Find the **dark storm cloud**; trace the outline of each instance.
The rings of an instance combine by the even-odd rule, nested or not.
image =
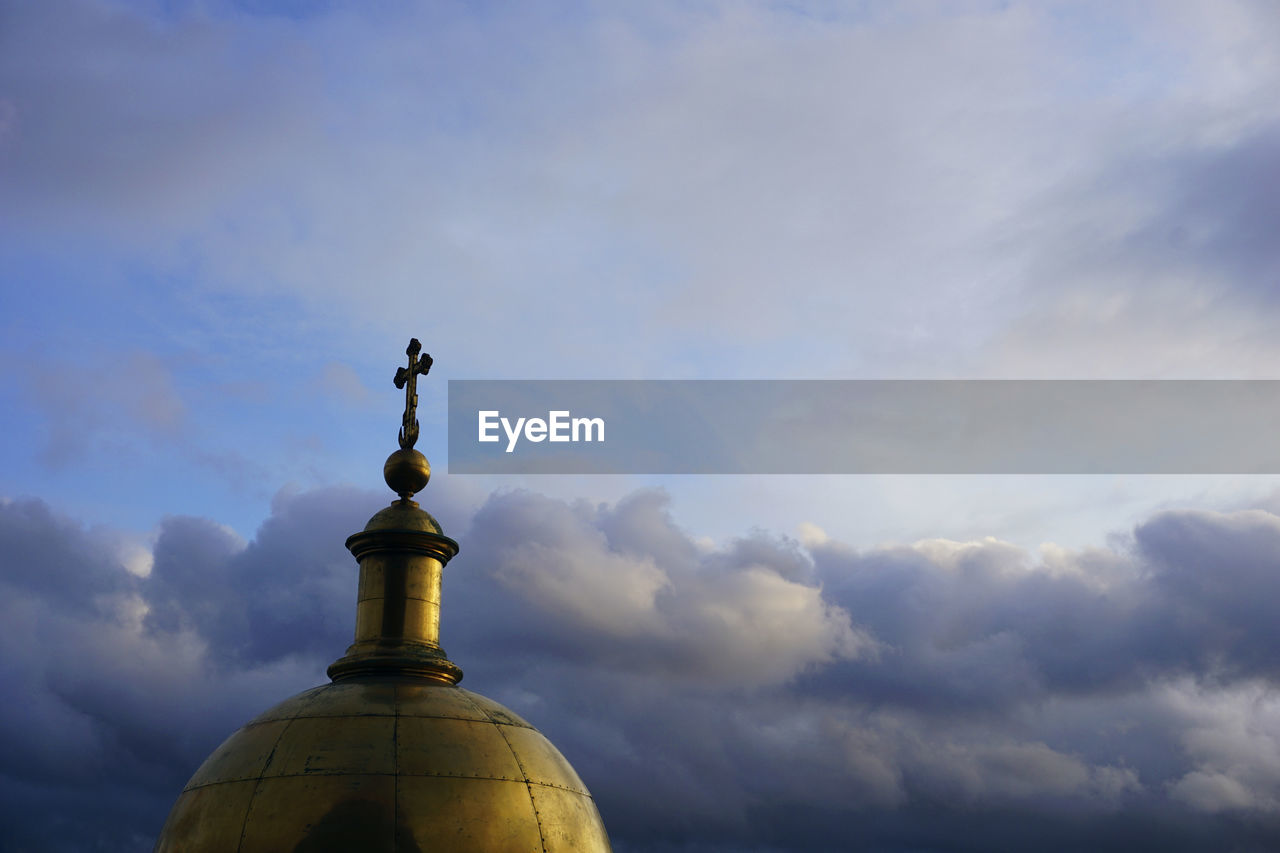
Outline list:
[[[559,744],[592,787],[619,850],[1260,849],[1280,843],[1280,698],[1269,607],[1280,583],[1280,518],[1264,511],[1159,513],[1107,549],[1029,553],[1005,543],[931,541],[861,550],[829,540],[807,546],[762,530],[722,546],[698,540],[676,522],[661,492],[641,491],[615,504],[569,503],[526,492],[495,493],[458,534],[463,549],[446,574],[443,640],[472,687],[516,708]],[[0,506],[0,553],[22,557],[5,565],[0,668],[16,697],[0,711],[2,828],[20,849],[137,849],[156,831],[183,780],[221,739],[267,705],[316,682],[350,641],[356,570],[341,542],[382,500],[354,489],[279,495],[272,515],[247,545],[210,520],[174,517],[161,523],[149,576],[127,572],[110,531],[88,530],[33,500]],[[433,494],[448,502],[448,480]]]
[[[461,620],[471,613],[468,593],[479,590],[496,623],[452,630],[473,673],[542,724],[589,777],[623,850],[704,840],[706,847],[1020,849],[1037,844],[1120,848],[1139,843],[1198,850],[1212,839],[1275,839],[1276,824],[1269,815],[1280,767],[1239,760],[1240,749],[1275,750],[1274,697],[1266,666],[1267,622],[1239,619],[1239,602],[1267,601],[1268,565],[1275,567],[1277,519],[1267,514],[1164,513],[1138,528],[1131,544],[1114,550],[1046,554],[1040,561],[1008,544],[930,542],[858,553],[836,543],[812,548],[812,561],[793,543],[760,534],[720,550],[702,549],[673,523],[659,495],[643,492],[614,507],[572,506],[531,495],[501,495],[482,510],[465,542],[480,541],[478,586],[458,569],[451,594]],[[628,635],[622,644],[592,620],[598,609],[573,609],[581,588],[539,599],[513,591],[534,570],[558,577],[584,551],[622,576],[610,603],[617,608],[629,598],[627,568],[661,567],[667,580],[680,577],[682,560],[711,575],[720,569],[823,581],[824,613],[870,635],[872,644],[772,671],[772,681],[747,676],[726,646],[716,652],[720,670],[689,669],[693,643],[660,645],[615,617],[604,623]],[[1206,559],[1178,538],[1203,541],[1205,554],[1220,554],[1215,587],[1233,592],[1222,601],[1180,588],[1179,578]],[[1195,626],[1236,624],[1233,645],[1211,639],[1200,648],[1195,629],[1172,619],[1193,612]],[[639,608],[662,619],[672,597],[697,594],[697,585],[675,584]],[[1231,724],[1233,711],[1259,703],[1270,709],[1249,725]],[[769,639],[785,648],[804,635],[784,629]],[[504,640],[488,646],[479,635],[498,628]],[[1239,730],[1267,732],[1251,748]]]
[[[0,541],[5,542],[3,580],[6,585],[40,598],[57,596],[70,611],[92,610],[103,595],[123,594],[132,587],[131,579],[72,521],[55,514],[42,501],[20,500],[4,504],[0,513]]]
[[[835,542],[812,548],[812,562],[792,543],[758,535],[720,551],[703,552],[675,526],[658,496],[643,493],[614,507],[570,506],[531,495],[502,495],[480,512],[467,542],[514,530],[531,547],[523,559],[483,544],[484,599],[510,631],[507,654],[486,645],[472,675],[501,685],[499,697],[525,708],[587,773],[622,850],[705,842],[707,849],[1065,849],[1200,848],[1275,844],[1280,764],[1270,759],[1280,740],[1266,603],[1280,570],[1280,520],[1266,513],[1165,513],[1139,526],[1127,546],[1080,553],[1047,553],[1041,560],[997,540],[973,543],[929,542],[857,553]],[[567,531],[579,526],[575,545],[602,560],[624,555],[669,570],[681,560],[699,560],[700,572],[761,570],[823,581],[824,612],[869,635],[872,643],[773,672],[772,682],[746,676],[725,646],[717,651],[723,669],[689,678],[688,649],[665,644],[657,655],[642,632],[629,632],[627,644],[612,645],[588,616],[516,595],[501,579],[563,571]],[[1216,596],[1185,582],[1210,570]],[[581,633],[580,643],[538,641],[558,633]],[[784,647],[801,635],[784,629],[769,640]],[[652,608],[660,614],[670,601],[657,593]],[[615,530],[649,533],[624,540]],[[613,603],[626,599],[625,576]],[[697,594],[695,585],[670,591]]]
[[[352,607],[352,564],[337,532],[377,510],[378,498],[364,491],[333,489],[276,499],[273,513],[245,548],[230,533],[205,519],[171,518],[163,522],[154,553],[154,567],[142,587],[151,609],[143,621],[154,635],[191,629],[207,643],[210,658],[226,665],[250,666],[274,661],[289,655],[322,656],[349,644]]]
[[[1280,594],[1280,529],[1274,515],[1256,511],[1224,516],[1196,512],[1162,513],[1136,528],[1132,545],[1122,552],[1085,552],[1064,565],[1036,570],[1025,552],[1000,542],[905,547],[856,554],[833,543],[812,549],[828,595],[887,648],[878,662],[842,662],[804,681],[805,689],[845,691],[852,688],[867,701],[911,708],[926,713],[997,711],[1054,695],[1123,692],[1155,679],[1185,677],[1226,682],[1255,678],[1280,680],[1280,660],[1273,654],[1278,632],[1268,604]]]
[[[314,668],[284,659],[260,668],[215,669],[206,639],[191,631],[157,632],[145,628],[147,582],[126,570],[117,537],[109,531],[88,530],[37,501],[0,502],[0,668],[6,687],[0,714],[0,844],[5,850],[134,850],[147,848],[172,798],[194,766],[228,733],[231,720],[246,719],[260,708],[262,690],[302,688],[317,677]],[[221,574],[229,553],[223,541],[189,534],[193,524],[177,524],[167,534],[171,545],[186,535],[186,546],[174,549],[198,568]],[[192,608],[210,588],[205,583],[173,595]]]

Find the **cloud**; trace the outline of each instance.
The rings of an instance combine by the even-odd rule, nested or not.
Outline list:
[[[1276,517],[1257,510],[1224,515],[1200,511],[1159,513],[1138,526],[1127,549],[1066,554],[1050,551],[1047,563],[1037,566],[1027,552],[997,541],[958,543],[931,541],[854,553],[838,542],[811,546],[827,596],[884,645],[883,660],[894,665],[843,660],[808,683],[813,691],[856,691],[868,701],[930,713],[1001,713],[1054,696],[1122,693],[1153,680],[1186,677],[1234,682],[1280,675],[1268,650],[1274,642],[1274,627],[1264,603],[1272,598],[1280,567]]]
[[[1280,702],[1272,691],[1259,683],[1240,685],[1232,690],[1213,692],[1185,685],[1167,696],[1168,707],[1185,722],[1180,733],[1181,746],[1192,759],[1194,768],[1168,783],[1169,796],[1199,811],[1208,813],[1231,812],[1253,815],[1276,813],[1280,806]]]
[[[475,640],[495,644],[517,644],[532,653],[550,643],[569,654],[574,647],[589,660],[607,653],[618,668],[731,685],[754,685],[784,682],[805,669],[841,657],[873,655],[875,642],[849,622],[848,615],[824,600],[820,587],[797,577],[809,573],[807,561],[794,544],[761,537],[738,541],[724,551],[705,552],[673,523],[661,492],[636,492],[613,507],[556,501],[528,492],[496,494],[477,514],[466,538],[479,546],[465,561],[476,567],[467,577],[463,610],[482,599],[506,629],[500,636]],[[461,639],[472,639],[464,627]]]
[[[211,671],[208,641],[192,629],[155,634],[143,627],[150,608],[145,580],[134,575],[118,556],[118,536],[110,531],[88,529],[35,500],[14,500],[0,505],[0,538],[5,556],[0,574],[0,664],[11,699],[0,710],[0,786],[6,806],[0,812],[0,831],[13,849],[72,850],[130,850],[149,844],[183,779],[227,732],[233,719],[246,719],[261,709],[262,691],[300,689],[316,679],[315,667],[300,666],[296,659],[279,659],[272,665]],[[206,554],[197,547],[186,552],[203,568],[214,568],[227,551],[216,547]],[[205,538],[201,546],[223,544]]]
[[[50,556],[63,558],[51,560],[44,555],[45,542],[28,531],[40,530],[49,534],[54,543],[70,540],[76,528],[73,524],[56,516],[41,502],[5,500],[0,506],[3,510],[3,536],[13,549],[7,553],[5,579],[7,583],[43,594],[49,594],[67,587],[67,603],[79,607],[90,604],[93,593],[116,588],[109,569],[96,560],[87,562],[80,559],[93,552],[87,549],[82,553],[67,549],[59,549]]]
[[[153,636],[162,637],[190,631],[207,643],[207,658],[223,666],[238,668],[266,665],[293,656],[317,661],[350,643],[355,568],[335,531],[347,526],[359,530],[352,520],[371,516],[380,503],[374,495],[352,489],[333,489],[276,497],[275,511],[247,545],[213,522],[194,518],[168,518],[162,523],[154,551],[154,565],[141,587],[150,607],[143,624]]]
[[[1141,146],[1121,145],[1093,165],[1092,173],[1043,197],[1028,213],[1010,248],[1026,263],[1017,315],[985,343],[984,368],[1018,376],[1133,378],[1137,376],[1192,378],[1270,378],[1276,349],[1268,331],[1274,327],[1275,299],[1259,282],[1273,281],[1280,267],[1280,252],[1264,232],[1275,215],[1275,200],[1264,188],[1275,183],[1280,140],[1280,116],[1244,108],[1250,118],[1206,138],[1190,130]]]
[[[1042,560],[1005,542],[931,540],[859,550],[830,537],[811,537],[809,546],[760,530],[717,547],[681,529],[661,491],[639,491],[614,504],[568,502],[519,491],[496,493],[474,513],[446,577],[443,640],[473,687],[520,710],[563,749],[594,790],[619,849],[906,849],[970,839],[979,849],[1019,849],[1050,836],[1097,850],[1134,843],[1195,850],[1207,843],[1272,844],[1280,837],[1280,699],[1270,616],[1280,518],[1260,510],[1159,512],[1104,550],[1049,549]],[[155,832],[183,779],[226,733],[290,692],[323,681],[323,669],[350,641],[356,567],[334,531],[355,530],[382,500],[370,493],[334,488],[277,495],[273,513],[248,543],[209,519],[174,517],[161,522],[145,577],[113,531],[85,528],[35,500],[0,505],[0,549],[18,559],[5,565],[0,669],[22,699],[0,714],[7,837],[34,840],[34,827],[59,826],[54,849],[77,849],[92,832],[110,849],[128,849]],[[61,823],[38,815],[71,802],[84,823]]]
[[[1211,772],[1197,770],[1189,773],[1172,786],[1171,795],[1196,809],[1212,812],[1247,809],[1254,805],[1254,796],[1246,787],[1237,780],[1219,772]]]
[[[628,375],[662,348],[667,371],[696,376],[709,360],[725,375],[936,375],[944,362],[986,371],[1098,372],[1116,359],[1080,360],[1101,331],[1111,357],[1134,335],[1128,370],[1160,372],[1186,336],[1180,300],[1140,299],[1113,326],[1101,295],[1180,270],[1271,268],[1256,222],[1266,220],[1265,182],[1275,120],[1269,8],[1239,1],[1206,11],[1191,3],[1158,15],[1086,5],[1068,16],[1033,4],[977,4],[894,14],[865,9],[820,15],[769,4],[513,9],[490,15],[454,7],[334,8],[301,19],[253,14],[215,3],[160,13],[106,2],[15,9],[0,76],[13,113],[0,172],[11,190],[5,215],[33,246],[63,246],[69,234],[103,263],[183,278],[200,293],[297,297],[301,306],[415,334],[399,307],[429,297],[438,336],[480,374],[509,369],[511,352],[540,352],[533,371]],[[1237,293],[1202,343],[1218,346],[1249,300]],[[553,302],[556,330],[523,321]],[[1240,368],[1226,349],[1212,353],[1207,370]],[[1189,267],[1165,238],[1187,234]],[[1203,296],[1205,282],[1167,284]]]

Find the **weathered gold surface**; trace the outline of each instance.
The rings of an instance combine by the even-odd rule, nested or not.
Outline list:
[[[504,707],[459,687],[398,678],[350,679],[304,692],[274,707],[228,738],[197,771],[174,806],[156,851],[426,851],[609,851],[609,845],[593,801],[572,768],[546,738]]]
[[[188,853],[284,853],[418,851],[544,853],[609,851],[609,843],[594,803],[578,775],[549,741],[519,716],[490,699],[455,686],[463,674],[438,644],[442,569],[458,551],[458,544],[444,535],[435,519],[407,498],[430,476],[426,460],[410,448],[417,437],[415,376],[430,369],[430,355],[418,362],[419,343],[413,339],[407,352],[410,366],[397,372],[396,387],[407,387],[401,447],[387,464],[387,481],[401,496],[345,543],[359,564],[354,642],[328,670],[333,683],[302,692],[257,716],[218,747],[193,775],[171,811],[155,850]]]
[[[344,656],[329,667],[329,676],[335,680],[378,674],[415,675],[453,683],[461,680],[462,670],[450,661],[438,641],[442,568],[458,551],[457,543],[439,533],[435,521],[414,503],[402,499],[376,514],[363,531],[348,538],[346,545],[360,563],[354,641]]]
[[[420,565],[405,565],[411,561],[382,559],[382,555],[368,557],[363,563],[357,587],[357,602],[377,598],[402,597],[427,601],[438,606],[440,601],[440,580],[443,567],[437,559],[423,559],[415,562]],[[438,624],[433,628],[438,632]]]
[[[437,559],[420,556],[409,558],[384,553],[371,555],[362,560],[358,590],[355,640],[357,644],[385,637],[393,637],[438,645],[441,574],[443,566]]]
[[[187,783],[188,789],[209,784],[260,778],[289,721],[285,720],[275,720],[258,724],[250,724],[233,734],[206,760]]]
[[[604,827],[593,800],[589,796],[569,790],[547,786],[530,786],[531,796],[539,822],[539,832],[545,853],[563,853],[589,851],[607,851],[611,849]]]
[[[250,804],[259,783],[256,778],[185,790],[171,811],[156,846],[156,851],[238,851]]]
[[[242,830],[239,853],[292,853],[354,851],[395,851],[396,805],[396,778],[392,775],[321,775],[276,777],[260,780]]]

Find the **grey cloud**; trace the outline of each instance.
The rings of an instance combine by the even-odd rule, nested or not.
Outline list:
[[[1266,602],[1274,600],[1280,569],[1280,527],[1271,514],[1255,511],[1225,516],[1202,512],[1161,513],[1136,528],[1130,548],[1106,558],[1084,554],[1077,572],[1037,570],[1020,550],[998,542],[920,545],[857,553],[830,543],[812,548],[828,596],[884,645],[883,660],[893,664],[842,661],[807,682],[814,690],[855,690],[868,700],[930,713],[987,713],[1066,694],[1123,693],[1159,679],[1186,676],[1228,682],[1253,678],[1276,679],[1275,630]]]
[[[429,292],[438,316],[482,318],[485,336],[443,323],[440,334],[480,374],[509,373],[512,350],[541,353],[521,367],[546,375],[633,375],[652,361],[656,342],[675,342],[665,370],[693,376],[707,363],[728,376],[989,374],[1104,375],[1118,364],[1138,374],[1250,372],[1273,362],[1266,317],[1250,317],[1258,286],[1275,262],[1266,242],[1268,159],[1274,150],[1274,84],[1266,6],[1233,3],[1231,14],[1186,7],[1163,16],[1091,10],[1082,29],[1033,4],[966,7],[888,27],[870,10],[813,17],[786,5],[722,4],[510,11],[478,18],[432,6],[365,12],[343,5],[303,20],[246,15],[214,3],[154,17],[126,4],[11,5],[0,65],[0,96],[12,105],[1,168],[12,227],[54,247],[107,235],[92,256],[175,273],[212,292],[280,291],[389,323],[389,308]],[[1124,32],[1172,79],[1144,69],[1129,90],[1097,89],[1120,60],[1105,32]],[[1210,271],[1225,270],[1242,284],[1221,301]],[[519,320],[555,302],[554,331]],[[1224,44],[1214,34],[1228,23],[1255,35]],[[1258,73],[1248,86],[1234,83],[1235,58]],[[1154,279],[1165,283],[1142,298],[1129,293]],[[603,293],[627,293],[624,316]],[[753,347],[786,338],[765,360]],[[1245,328],[1250,352],[1231,346]]]
[[[1172,82],[1155,97],[1104,98],[1079,51],[1098,48],[1036,5],[964,8],[890,27],[868,10],[816,19],[787,6],[743,4],[560,11],[512,9],[482,19],[432,6],[363,12],[347,5],[303,20],[247,16],[214,3],[154,17],[126,4],[13,5],[0,67],[0,95],[13,105],[1,172],[12,189],[6,219],[53,245],[108,232],[102,255],[127,257],[150,269],[197,270],[198,287],[260,294],[265,287],[378,316],[422,293],[421,269],[433,270],[432,306],[443,315],[484,318],[488,336],[441,330],[480,372],[501,370],[515,347],[543,354],[532,370],[616,373],[650,363],[655,339],[680,342],[672,369],[692,374],[714,349],[725,375],[848,374],[937,374],[940,351],[966,353],[1003,333],[1031,305],[1049,326],[1071,320],[1067,307],[1021,291],[1027,279],[1058,296],[1068,284],[1059,262],[1099,253],[1091,241],[1062,239],[1074,223],[1110,206],[1111,169],[1129,167],[1123,127],[1173,139],[1202,118],[1202,104]],[[1174,171],[1199,174],[1169,209],[1198,212],[1215,185],[1247,186],[1255,170],[1185,164]],[[1153,45],[1146,17],[1118,12],[1096,28],[1120,27],[1163,61],[1169,52],[1214,58],[1214,41]],[[552,301],[558,305],[553,336],[516,320]],[[1253,206],[1224,214],[1235,227],[1268,212],[1255,192]],[[1089,190],[1045,213],[1044,198],[1083,183]],[[628,293],[625,328],[603,300],[605,293]],[[749,347],[786,336],[791,344],[758,361]],[[996,354],[996,370],[1025,365],[1016,354]],[[1044,337],[1022,327],[1027,337],[1006,344],[1021,351]],[[1268,55],[1265,43],[1249,41],[1243,56]],[[508,340],[510,347],[488,347],[479,338]],[[1205,87],[1225,84],[1218,68]],[[582,346],[599,356],[584,366]],[[1152,207],[1170,199],[1143,194]]]
[[[1150,561],[1153,583],[1162,594],[1164,606],[1157,619],[1165,626],[1168,645],[1195,669],[1229,678],[1262,677],[1273,681],[1280,677],[1280,663],[1270,650],[1276,648],[1280,632],[1268,603],[1280,598],[1280,524],[1273,514],[1260,511],[1244,511],[1225,516],[1197,512],[1165,513],[1136,528],[1136,540],[1142,554]]]
[[[96,545],[80,524],[54,513],[44,502],[31,499],[0,501],[0,538],[6,546],[1,558],[4,571],[0,581],[15,592],[47,597],[58,596],[63,605],[74,612],[94,612],[112,598],[126,594],[133,589],[136,580],[121,571],[110,555],[111,549]]]
[[[240,38],[231,18],[212,14],[175,15],[160,21],[124,4],[75,2],[58,6],[8,5],[0,79],[12,109],[0,169],[14,199],[22,199],[27,225],[76,224],[82,230],[112,233],[129,241],[144,239],[145,230],[166,234],[196,211],[208,216],[265,177],[261,166],[287,155],[287,141],[272,131],[305,127],[304,111],[290,95],[300,84],[299,72],[310,65],[305,46],[291,39],[286,26],[270,27],[272,41]],[[204,61],[221,59],[217,74]]]
[[[1280,775],[1269,761],[1241,757],[1272,754],[1280,743],[1280,729],[1271,722],[1276,693],[1267,671],[1252,662],[1272,648],[1261,612],[1240,623],[1237,603],[1270,601],[1273,515],[1196,513],[1161,513],[1137,528],[1130,545],[1075,555],[1058,553],[1047,566],[1008,544],[928,542],[861,553],[835,542],[812,548],[824,598],[840,606],[881,645],[878,656],[811,667],[790,687],[747,688],[677,680],[618,658],[619,650],[600,644],[543,647],[537,655],[507,655],[482,647],[473,677],[494,679],[582,765],[606,811],[635,849],[696,849],[699,840],[733,849],[906,849],[914,845],[983,849],[1160,847],[1189,850],[1238,842],[1242,850],[1273,844],[1279,827],[1269,799]],[[1227,605],[1179,588],[1173,579],[1213,555],[1222,588],[1234,590]],[[1238,645],[1221,647],[1211,633],[1197,649],[1197,632],[1169,620],[1174,611],[1198,609],[1197,625],[1237,623]],[[539,505],[540,524],[522,532],[538,540],[553,514]],[[1000,826],[979,831],[975,812]],[[578,508],[578,520],[593,518],[597,508]],[[1200,819],[1179,810],[1192,804]]]
[[[1238,780],[1221,772],[1195,770],[1182,777],[1171,787],[1171,795],[1198,810],[1212,812],[1253,808],[1256,802],[1253,792]]]
[[[615,504],[570,503],[523,491],[494,494],[458,537],[464,549],[446,572],[443,641],[473,687],[517,709],[556,741],[593,788],[619,850],[1171,849],[1263,849],[1280,841],[1280,712],[1265,604],[1270,596],[1280,519],[1261,511],[1161,513],[1106,549],[1037,558],[1006,543],[930,541],[861,551],[831,539],[805,547],[762,530],[721,546],[699,541],[680,527],[662,493],[642,490]],[[50,569],[49,578],[6,564],[0,668],[23,699],[0,710],[0,786],[9,804],[0,814],[9,837],[39,846],[34,826],[54,826],[51,849],[129,849],[155,831],[184,778],[227,732],[288,693],[316,683],[350,640],[356,570],[340,541],[384,500],[356,489],[282,493],[253,541],[244,544],[207,519],[173,518],[162,522],[150,577],[137,578],[112,557],[110,531],[89,531],[35,501],[0,505],[0,548]],[[83,806],[71,824],[43,816],[69,802]],[[430,497],[448,500],[446,481]]]
[[[1280,248],[1277,244],[1274,224],[1280,220],[1280,201],[1273,189],[1280,184],[1280,125],[1268,124],[1251,130],[1228,144],[1204,145],[1170,153],[1138,167],[1120,187],[1149,186],[1155,213],[1129,236],[1122,247],[1140,255],[1151,268],[1172,272],[1181,268],[1202,271],[1223,287],[1239,290],[1254,303],[1271,307],[1274,290],[1261,284],[1275,281],[1280,274]]]
[[[261,709],[263,691],[300,689],[317,679],[319,668],[288,659],[260,668],[220,669],[209,665],[206,641],[191,631],[156,636],[144,628],[147,586],[116,559],[116,537],[108,531],[88,530],[36,500],[0,502],[0,625],[0,668],[6,684],[6,701],[0,705],[0,835],[7,850],[124,851],[147,847],[174,796],[191,770],[228,731],[231,720],[245,720]],[[226,553],[226,543],[206,537],[193,540],[185,555],[204,568],[214,567]],[[205,588],[196,584],[186,603],[201,596]]]
[[[296,655],[308,659],[335,658],[351,641],[355,569],[342,541],[363,526],[352,521],[373,515],[381,501],[374,493],[336,488],[293,496],[277,496],[272,514],[249,545],[242,547],[224,530],[204,519],[171,518],[162,523],[151,573],[142,586],[151,606],[144,623],[155,635],[191,630],[208,643],[210,657],[226,665],[253,666]]]
[[[1232,378],[1271,377],[1276,359],[1274,282],[1280,273],[1280,244],[1274,238],[1277,204],[1274,191],[1280,159],[1280,119],[1266,111],[1257,111],[1245,104],[1229,130],[1176,133],[1143,145],[1118,143],[1075,181],[1046,193],[1029,206],[1005,247],[1010,260],[1024,269],[1015,316],[985,342],[979,368],[1010,376]]]

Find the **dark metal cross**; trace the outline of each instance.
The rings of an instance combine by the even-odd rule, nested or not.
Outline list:
[[[411,449],[416,442],[419,432],[419,425],[416,416],[417,397],[416,388],[416,378],[418,374],[427,375],[434,361],[429,354],[424,354],[421,360],[417,359],[422,347],[417,338],[412,338],[405,352],[409,356],[408,368],[401,367],[397,370],[394,381],[396,388],[406,388],[406,401],[401,430],[398,437],[401,449]]]

